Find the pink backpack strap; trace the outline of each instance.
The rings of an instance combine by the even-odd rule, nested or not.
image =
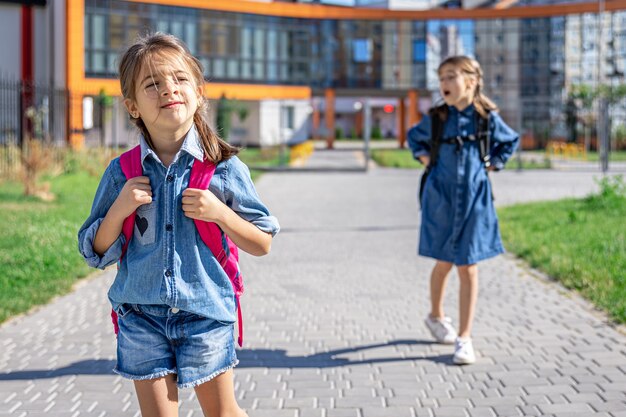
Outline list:
[[[124,152],[120,157],[120,166],[127,180],[142,175],[143,171],[141,163],[141,150],[139,144],[137,146],[128,151]],[[124,257],[129,243],[133,233],[135,221],[136,213],[134,212],[126,218],[123,224],[122,231],[126,241],[122,249],[122,254],[120,259]]]
[[[141,150],[139,144],[137,146],[123,153],[120,157],[120,166],[127,180],[142,175],[143,171],[141,164]],[[123,221],[122,232],[125,237],[125,242],[122,248],[122,253],[119,259],[123,258],[126,252],[130,241],[132,237],[135,221],[136,213],[134,212]],[[111,318],[114,328],[114,332],[117,336],[119,329],[117,313],[113,310],[111,312]]]
[[[194,220],[196,227],[201,238],[216,258],[226,273],[230,280],[234,290],[238,313],[238,325],[239,329],[238,340],[238,344],[242,347],[243,339],[243,321],[240,298],[243,293],[243,283],[238,264],[238,248],[234,244],[222,231],[215,223],[198,220]],[[189,183],[189,188],[208,189],[211,180],[215,171],[215,165],[206,159],[203,163],[196,159],[191,171]]]

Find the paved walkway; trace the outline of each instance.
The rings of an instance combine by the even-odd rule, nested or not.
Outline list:
[[[474,366],[458,367],[451,363],[451,347],[433,344],[421,321],[428,311],[428,275],[433,262],[416,256],[418,217],[415,198],[419,172],[374,168],[365,173],[266,173],[258,183],[259,192],[280,220],[284,231],[274,240],[272,253],[264,258],[242,257],[242,266],[248,281],[243,311],[246,321],[245,348],[239,352],[241,363],[235,372],[237,396],[251,417],[258,417],[575,416],[626,416],[626,336],[607,325],[588,304],[544,279],[508,254],[481,264],[481,286],[474,337],[479,360]],[[131,383],[113,374],[115,346],[105,294],[115,270],[108,270],[81,283],[75,291],[32,313],[0,326],[0,416],[138,416],[138,408]],[[513,171],[494,175],[496,203],[586,195],[595,186],[590,173],[542,171],[517,173]],[[192,390],[182,390],[180,416],[202,416]],[[445,306],[451,314],[456,312],[458,281],[452,278]]]

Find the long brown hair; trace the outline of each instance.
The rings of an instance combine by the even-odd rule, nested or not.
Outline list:
[[[168,61],[177,61],[188,69],[196,88],[204,85],[203,67],[199,60],[193,56],[185,44],[175,36],[158,32],[140,37],[122,55],[119,66],[120,81],[123,98],[136,101],[136,90],[139,76],[144,65],[148,64],[158,58]],[[193,121],[197,129],[206,158],[210,161],[216,163],[230,158],[238,153],[239,149],[225,142],[208,124],[206,117],[208,106],[207,100],[203,97],[199,99],[198,107],[193,117]],[[138,128],[143,135],[150,147],[154,148],[150,135],[142,119],[130,116],[131,120]]]
[[[479,114],[484,118],[488,118],[489,111],[498,111],[497,105],[482,92],[483,88],[483,74],[480,65],[476,60],[466,56],[451,56],[441,62],[437,70],[439,76],[444,66],[452,66],[461,72],[464,77],[471,78],[476,81],[476,86],[472,103]],[[448,112],[448,106],[444,105],[440,105],[431,109],[431,113],[436,112],[442,121],[446,121]]]

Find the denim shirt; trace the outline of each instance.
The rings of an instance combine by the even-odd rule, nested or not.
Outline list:
[[[122,303],[136,304],[166,305],[226,323],[233,323],[236,319],[236,306],[233,289],[230,280],[209,249],[201,240],[193,220],[185,216],[182,207],[182,193],[188,186],[191,168],[195,159],[202,160],[204,155],[196,129],[194,126],[187,135],[182,146],[169,167],[165,167],[156,154],[147,144],[144,138],[140,136],[141,156],[143,175],[149,177],[152,191],[152,202],[138,207],[133,235],[108,295],[112,305],[116,311]],[[218,164],[208,189],[241,217],[255,225],[261,230],[275,235],[279,230],[279,224],[259,198],[246,165],[235,156]],[[79,251],[90,266],[103,269],[119,260],[125,240],[122,233],[101,257],[93,251],[93,242],[98,228],[126,182],[118,157],[111,162],[104,173],[95,196],[90,215],[78,232]]]

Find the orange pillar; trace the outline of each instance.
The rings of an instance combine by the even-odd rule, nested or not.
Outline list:
[[[316,101],[314,101],[313,104],[312,126],[312,138],[316,140],[319,136],[320,120],[320,113],[318,105]]]
[[[327,133],[327,148],[332,150],[335,137],[335,91],[329,88],[325,90],[325,114]]]
[[[420,122],[421,118],[419,111],[418,105],[419,93],[415,90],[410,90],[408,93],[409,104],[408,105],[409,128]]]
[[[363,110],[358,110],[355,114],[355,131],[358,138],[362,138],[363,132]]]
[[[68,139],[70,146],[74,149],[78,149],[82,148],[84,144],[83,121],[82,107],[83,93],[82,86],[78,84],[84,77],[84,0],[68,0],[66,3],[66,20],[67,24],[66,47],[66,85],[69,92],[68,119]]]
[[[399,148],[405,148],[407,128],[406,125],[406,112],[405,107],[404,98],[398,98],[397,115],[398,136]]]

